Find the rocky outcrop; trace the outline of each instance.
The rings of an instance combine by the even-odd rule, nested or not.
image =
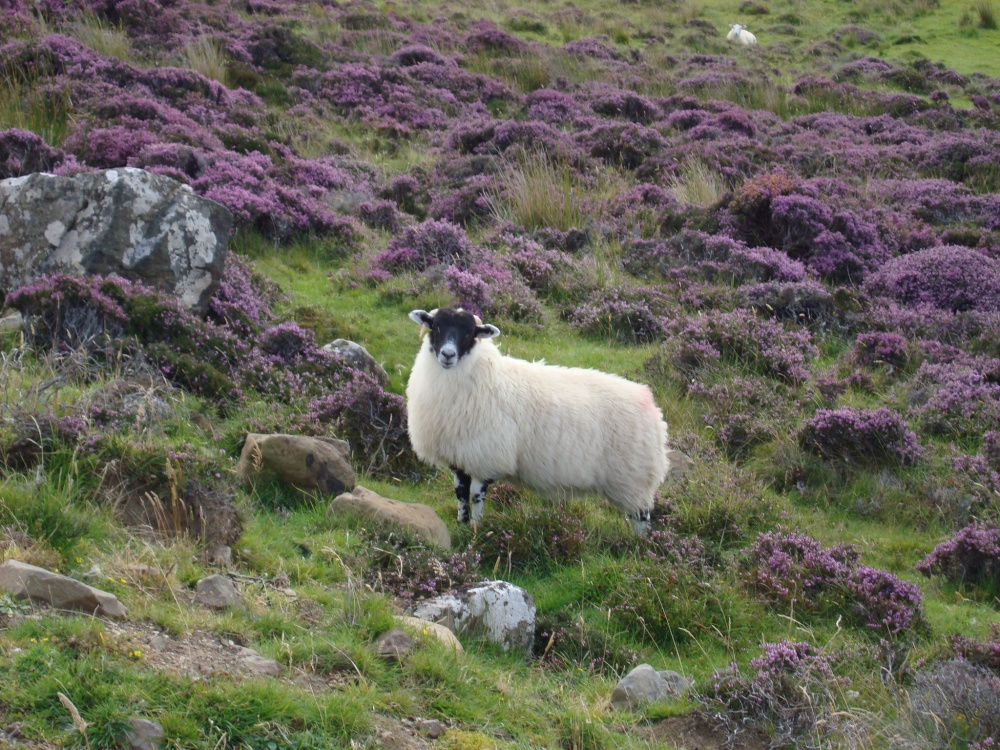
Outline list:
[[[144,283],[175,296],[186,310],[203,315],[221,277],[234,218],[223,205],[196,195],[191,188],[175,180],[139,169],[124,168],[77,174],[71,177],[40,173],[0,181],[0,294],[10,292],[44,274],[113,275]]]
[[[367,373],[373,376],[382,387],[388,383],[388,375],[379,362],[360,344],[344,339],[337,339],[321,348],[331,353],[353,368]]]
[[[346,511],[357,513],[373,519],[379,523],[395,526],[413,534],[426,543],[445,549],[450,549],[451,544],[450,533],[447,526],[431,507],[417,503],[406,503],[381,496],[376,493],[361,486],[357,486],[350,492],[339,495],[331,502],[329,509],[331,513]]]
[[[500,645],[505,651],[520,652],[526,656],[530,654],[534,639],[535,623],[535,606],[532,598],[525,590],[504,581],[490,581],[466,591],[442,595],[420,603],[413,611],[413,617],[445,625],[459,635],[466,633]]]
[[[0,568],[0,589],[15,598],[45,603],[57,609],[78,610],[95,615],[119,619],[126,616],[126,609],[115,596],[71,578],[17,560],[7,560]]]
[[[353,490],[355,486],[355,475],[350,463],[350,449],[346,441],[323,437],[314,437],[280,434],[251,434],[247,436],[237,469],[237,476],[245,483],[251,485],[269,473],[278,477],[283,481],[309,494],[316,493],[335,496]]]

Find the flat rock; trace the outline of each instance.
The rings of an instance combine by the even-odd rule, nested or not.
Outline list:
[[[237,475],[244,483],[253,484],[264,472],[271,472],[285,482],[309,494],[317,493],[334,496],[353,490],[355,486],[355,475],[350,463],[350,449],[346,441],[323,437],[316,437],[281,434],[258,434],[252,433],[247,436],[237,469]]]
[[[370,517],[381,523],[397,526],[412,533],[425,542],[443,549],[450,549],[451,545],[450,533],[447,526],[431,507],[417,503],[406,503],[381,496],[376,493],[361,486],[357,486],[351,491],[337,496],[331,503],[329,507],[330,512],[350,511]]]
[[[41,172],[0,181],[0,293],[12,291],[44,274],[115,275],[152,286],[177,298],[182,306],[196,314],[204,314],[221,278],[233,220],[231,212],[219,203],[197,196],[190,187],[168,177],[133,168],[119,168],[62,177]]]
[[[212,575],[198,581],[196,591],[196,602],[211,609],[221,610],[241,604],[241,599],[238,591],[233,583],[226,575]]]
[[[126,617],[127,613],[125,608],[114,595],[100,590],[76,580],[29,564],[14,560],[8,560],[0,566],[0,590],[5,591],[15,598],[43,602],[57,609],[78,610],[101,616],[118,619]]]
[[[284,667],[277,661],[263,656],[252,649],[244,647],[239,647],[237,654],[237,659],[243,670],[251,674],[263,676],[280,676],[284,671]]]
[[[647,704],[678,697],[691,687],[691,681],[679,674],[668,670],[658,671],[648,664],[639,664],[617,684],[611,696],[611,706],[618,710],[632,710]]]

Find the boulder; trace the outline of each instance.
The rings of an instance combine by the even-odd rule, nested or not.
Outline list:
[[[611,706],[618,710],[629,710],[638,708],[646,704],[653,703],[680,696],[691,687],[691,680],[675,672],[667,670],[658,671],[648,664],[640,664],[632,670],[618,683],[611,696]]]
[[[353,368],[367,373],[373,376],[383,388],[388,382],[388,376],[385,370],[363,346],[352,341],[344,339],[338,339],[323,346],[322,349],[332,353]]]
[[[14,560],[8,560],[0,566],[0,590],[5,591],[15,598],[44,602],[57,609],[79,610],[96,615],[119,619],[126,617],[127,611],[115,596],[68,577],[29,564]]]
[[[376,493],[361,486],[357,486],[350,492],[341,494],[332,501],[329,507],[331,513],[350,511],[369,517],[380,523],[391,525],[404,529],[420,538],[423,542],[445,549],[450,549],[451,543],[449,529],[431,507],[417,503],[406,503],[381,496]]]
[[[217,574],[209,576],[198,581],[196,589],[196,602],[211,609],[220,610],[240,605],[241,599],[238,591],[229,577]]]
[[[504,581],[490,581],[462,592],[444,595],[419,603],[413,612],[413,617],[445,625],[460,635],[466,632],[499,645],[506,651],[519,652],[529,656],[533,645],[535,628],[535,606],[532,598],[525,590]]]
[[[452,630],[442,624],[407,616],[396,616],[395,620],[401,626],[410,630],[419,636],[429,636],[435,638],[446,646],[461,654],[464,650],[460,642]]]
[[[247,436],[237,469],[237,476],[247,484],[254,484],[262,473],[276,475],[283,481],[309,494],[317,493],[335,496],[353,490],[355,486],[355,475],[350,463],[350,450],[347,441],[324,437],[315,437],[280,434],[251,434]]]
[[[44,274],[116,275],[155,287],[176,297],[184,308],[202,316],[220,280],[234,218],[227,208],[216,202],[197,196],[189,186],[167,177],[131,167],[78,174],[71,177],[37,173],[0,181],[0,294],[10,292]]]

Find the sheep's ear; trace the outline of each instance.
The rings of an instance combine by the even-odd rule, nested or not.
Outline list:
[[[501,334],[497,327],[490,324],[476,326],[476,339],[491,339]]]
[[[429,327],[432,325],[434,318],[432,314],[423,310],[417,309],[409,313],[409,318],[418,324],[424,326]]]

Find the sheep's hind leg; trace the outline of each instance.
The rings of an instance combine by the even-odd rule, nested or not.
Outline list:
[[[645,536],[649,534],[651,530],[651,514],[650,510],[646,509],[628,515],[634,532],[638,536]]]
[[[458,521],[466,524],[470,522],[470,489],[472,482],[472,478],[467,474],[456,468],[452,467],[455,491],[458,503]]]
[[[488,488],[493,482],[493,480],[481,480],[473,479],[471,482],[471,520],[473,525],[478,524],[482,517],[484,509],[484,503]]]

